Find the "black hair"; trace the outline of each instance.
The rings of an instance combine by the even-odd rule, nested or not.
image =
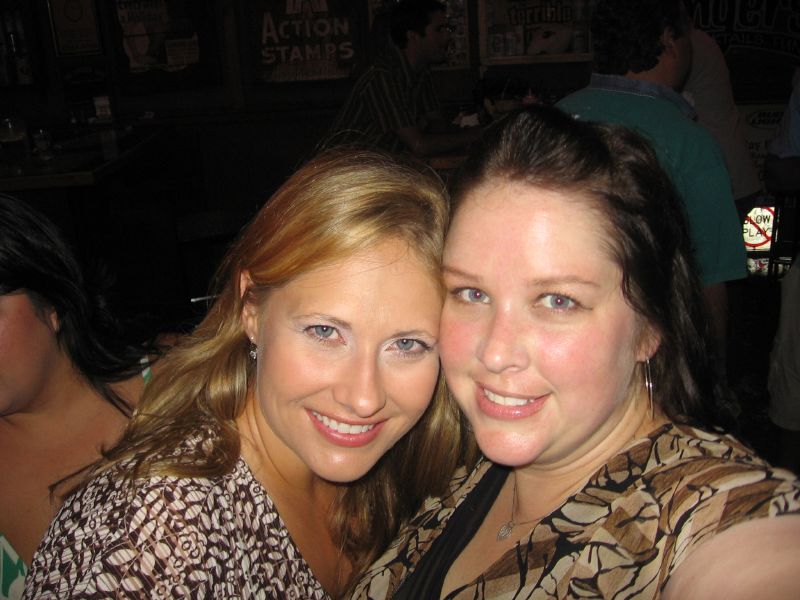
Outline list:
[[[669,28],[675,37],[679,38],[688,33],[691,24],[682,0],[599,0],[594,8],[591,21],[592,44],[595,64],[594,69],[597,73],[623,75],[630,72],[638,73],[655,67],[664,49],[661,39],[665,29]]]
[[[400,0],[391,13],[390,35],[394,44],[400,48],[405,48],[407,44],[407,31],[413,31],[424,37],[426,27],[431,23],[431,15],[437,12],[446,12],[446,5],[437,0]]]
[[[672,421],[734,429],[736,414],[727,390],[717,374],[708,320],[682,202],[648,142],[637,133],[620,125],[577,121],[556,108],[536,106],[518,111],[491,125],[473,148],[453,183],[453,205],[455,212],[467,193],[486,182],[495,179],[514,181],[586,198],[588,207],[604,217],[609,249],[622,270],[622,289],[627,302],[660,338],[660,345],[649,361],[655,386],[654,401]]]
[[[0,193],[0,295],[23,291],[27,295],[42,320],[51,309],[57,315],[58,329],[55,333],[59,345],[83,377],[114,407],[129,416],[132,408],[108,385],[140,373],[147,364],[141,361],[150,354],[158,354],[155,347],[126,341],[125,330],[111,312],[101,290],[92,291],[74,254],[54,224],[42,214],[26,203]]]

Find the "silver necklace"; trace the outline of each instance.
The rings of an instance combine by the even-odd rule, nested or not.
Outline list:
[[[516,476],[514,479],[512,493],[512,502],[510,519],[500,527],[497,533],[496,538],[497,541],[501,541],[507,539],[511,534],[516,526],[523,525],[535,522],[540,521],[542,517],[540,517],[521,522],[516,522],[514,519],[514,515],[516,508]]]

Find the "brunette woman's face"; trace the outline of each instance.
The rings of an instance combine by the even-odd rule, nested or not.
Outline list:
[[[32,409],[34,404],[40,400],[60,350],[56,337],[56,320],[55,313],[51,311],[43,315],[35,307],[26,293],[20,291],[0,296],[0,416],[7,416]]]
[[[440,283],[404,241],[389,241],[340,262],[308,272],[269,294],[262,307],[246,306],[244,314],[245,331],[258,345],[257,371],[254,395],[263,416],[262,437],[273,461],[302,463],[326,481],[345,482],[360,478],[418,421],[431,400],[439,373],[438,336],[442,300]]]
[[[518,183],[491,180],[469,193],[455,214],[444,254],[445,299],[440,337],[442,361],[448,385],[471,424],[481,449],[491,459],[504,465],[570,464],[613,432],[631,398],[631,382],[636,362],[648,356],[641,348],[638,317],[622,295],[620,266],[609,256],[607,229],[587,199]]]

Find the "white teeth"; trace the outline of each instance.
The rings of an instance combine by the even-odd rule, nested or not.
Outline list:
[[[311,412],[313,416],[327,427],[339,433],[348,434],[360,434],[368,431],[374,428],[374,424],[364,425],[358,425],[343,423],[341,423],[328,417],[314,411]]]
[[[522,406],[528,404],[529,400],[521,398],[507,397],[494,393],[484,388],[484,393],[489,400],[494,403],[505,406]]]

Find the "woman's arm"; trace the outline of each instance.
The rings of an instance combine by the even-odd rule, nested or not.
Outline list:
[[[774,518],[757,519],[735,525],[701,544],[689,554],[673,573],[662,595],[664,600],[678,599],[683,600],[718,598],[729,600],[760,598],[774,600],[795,600],[800,593],[800,515],[787,515]]]

